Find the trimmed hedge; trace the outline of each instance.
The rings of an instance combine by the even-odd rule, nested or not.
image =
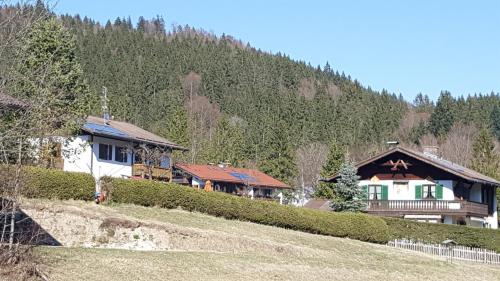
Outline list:
[[[435,224],[419,222],[401,219],[384,217],[383,219],[389,227],[390,235],[390,239],[399,239],[403,238],[428,242],[433,243],[439,243],[450,238],[459,244],[464,246],[484,248],[500,252],[500,230],[490,229],[475,228],[463,226],[443,224]]]
[[[168,184],[144,180],[112,179],[110,185],[110,201],[120,203],[127,203],[145,206],[156,206],[166,208],[175,208],[179,207],[189,211],[195,211],[225,218],[252,222],[302,231],[311,233],[350,238],[365,241],[379,243],[386,243],[389,238],[387,225],[381,218],[363,214],[349,213],[334,213],[283,205],[272,202],[253,200],[219,192],[207,192],[174,184]]]
[[[22,194],[27,197],[32,198],[63,199],[62,200],[72,199],[79,200],[93,200],[95,192],[95,183],[94,179],[90,174],[74,172],[67,172],[55,169],[48,169],[37,167],[23,167],[23,185]]]

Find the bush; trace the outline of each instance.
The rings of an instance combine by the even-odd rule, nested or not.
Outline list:
[[[135,180],[113,179],[111,183],[110,200],[119,203],[127,203],[145,206],[157,206],[165,208],[175,208],[180,207],[189,211],[195,211],[229,219],[234,219],[314,233],[339,237],[346,237],[359,240],[380,243],[385,243],[389,239],[387,225],[381,218],[357,213],[334,213],[282,205],[272,202],[253,200],[219,192],[207,192],[174,184],[159,183],[147,180]]]
[[[95,191],[95,183],[94,178],[90,174],[74,172],[67,172],[55,169],[48,169],[37,167],[23,167],[23,185],[22,194],[27,197],[32,198],[37,198],[60,199],[65,200],[69,199],[82,200],[93,200]]]
[[[428,242],[433,243],[440,243],[445,240],[451,239],[461,245],[472,247],[484,248],[500,252],[500,230],[475,228],[455,225],[425,223],[393,218],[383,218],[389,227],[390,239],[399,239],[403,238]]]

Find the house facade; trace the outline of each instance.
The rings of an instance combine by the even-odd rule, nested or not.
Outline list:
[[[359,183],[366,192],[367,200],[366,212],[374,215],[397,217],[432,223],[438,223],[455,224],[498,229],[498,219],[496,193],[496,188],[500,186],[500,182],[477,172],[453,163],[436,156],[432,153],[423,153],[400,147],[396,147],[374,157],[361,162],[356,165],[360,179]],[[327,180],[335,182],[338,177],[337,176]]]
[[[50,143],[50,157],[43,157],[50,159],[52,166],[68,171],[89,173],[97,180],[105,176],[127,178],[153,178],[170,182],[172,178],[172,171],[170,153],[174,150],[187,150],[180,146],[163,138],[129,123],[89,116],[81,131],[81,135],[71,138],[57,138]],[[158,151],[155,157],[148,155]]]
[[[174,167],[174,182],[187,185],[208,191],[224,192],[238,196],[248,197],[252,199],[258,199],[275,201],[283,203],[283,196],[282,191],[286,189],[291,189],[288,185],[262,172],[257,170],[231,167],[226,164],[212,165],[177,164]]]

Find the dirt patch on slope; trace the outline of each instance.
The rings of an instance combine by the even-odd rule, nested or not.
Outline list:
[[[67,202],[39,200],[28,200],[23,205],[23,210],[57,240],[62,246],[77,247],[106,248],[153,251],[164,250],[188,251],[231,252],[270,252],[288,255],[307,256],[317,255],[318,251],[311,252],[306,248],[255,238],[241,237],[218,231],[187,227],[164,222],[152,221],[142,221],[120,214],[109,207],[96,205],[92,203],[76,202],[67,201]]]

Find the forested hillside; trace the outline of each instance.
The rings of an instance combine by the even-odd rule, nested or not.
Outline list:
[[[218,36],[186,26],[166,28],[162,18],[148,20],[141,18],[136,25],[128,19],[119,19],[102,25],[90,19],[67,15],[59,18],[70,33],[74,35],[76,53],[92,96],[90,113],[100,115],[100,94],[103,86],[107,87],[111,114],[114,118],[131,122],[188,147],[191,151],[177,157],[185,161],[201,163],[227,161],[237,166],[254,166],[289,183],[309,185],[314,184],[327,155],[327,147],[333,142],[346,149],[352,158],[359,159],[383,149],[386,141],[396,139],[412,147],[423,143],[438,144],[456,149],[463,145],[471,149],[473,139],[480,128],[485,127],[498,138],[500,134],[500,97],[495,93],[456,98],[443,91],[436,105],[425,95],[418,95],[413,103],[405,101],[401,95],[374,91],[329,65],[314,67],[302,61],[294,61],[285,55],[267,53],[226,35]],[[3,61],[3,83],[8,87],[9,79],[7,62]],[[471,136],[467,144],[449,144],[459,136]]]

